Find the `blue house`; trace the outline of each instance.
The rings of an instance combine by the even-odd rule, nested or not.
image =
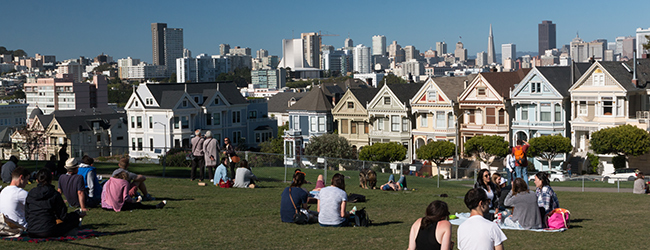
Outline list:
[[[570,94],[568,91],[572,84],[572,73],[570,67],[535,67],[525,76],[519,84],[515,85],[515,89],[510,92],[511,103],[514,108],[514,112],[511,130],[513,139],[510,143],[514,146],[519,138],[527,141],[531,138],[547,135],[561,135],[566,137],[570,137],[570,131],[569,123],[571,111]],[[535,168],[539,170],[549,170],[548,162],[530,158]],[[567,156],[563,154],[557,156],[551,163],[552,167],[557,167],[565,160]]]

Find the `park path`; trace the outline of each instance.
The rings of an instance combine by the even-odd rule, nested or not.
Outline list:
[[[594,187],[593,187],[584,187],[584,192],[591,192],[612,193],[632,193],[633,189],[631,188],[620,188],[620,190],[617,188]],[[554,191],[573,192],[583,192],[582,187],[568,187],[550,186],[552,187]],[[474,185],[463,185],[471,188]],[[534,186],[533,188],[532,186],[533,190],[534,192]]]

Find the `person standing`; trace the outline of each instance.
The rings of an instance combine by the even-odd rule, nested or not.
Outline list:
[[[192,161],[191,174],[191,181],[194,181],[196,177],[195,173],[197,168],[199,168],[201,172],[200,173],[200,180],[203,181],[205,173],[205,165],[204,152],[203,147],[204,139],[201,135],[201,130],[196,128],[195,132],[195,136],[191,139],[192,153],[193,157]]]
[[[515,158],[513,152],[513,148],[511,145],[509,148],[509,152],[510,152],[506,157],[504,163],[508,184],[511,185],[513,180],[516,178],[515,175],[515,166],[516,168]]]
[[[210,177],[214,176],[213,170],[216,166],[218,161],[218,151],[219,153],[218,143],[216,139],[214,139],[211,131],[207,131],[205,134],[205,138],[203,143],[204,163],[205,167],[208,168],[209,174]],[[200,170],[205,173],[204,169]]]
[[[5,183],[10,183],[12,180],[12,172],[17,168],[18,158],[13,155],[9,158],[11,159],[5,163],[1,168],[1,173],[2,181]]]
[[[24,227],[27,227],[27,223],[25,217],[25,203],[28,192],[24,190],[25,186],[28,184],[28,180],[30,175],[28,170],[18,166],[12,173],[12,179],[10,185],[4,188],[0,194],[0,212],[18,224]]]
[[[515,161],[515,166],[516,178],[521,178],[525,180],[528,180],[528,176],[527,171],[528,164],[526,154],[528,148],[529,148],[530,144],[527,142],[523,140],[519,139],[518,141],[517,139],[517,146],[512,149],[512,154],[514,155]]]
[[[457,237],[458,239],[458,248],[463,250],[480,249],[492,249],[503,250],[503,242],[508,239],[497,224],[484,218],[484,214],[488,212],[491,201],[487,196],[484,190],[480,188],[473,188],[468,191],[464,198],[464,202],[470,211],[470,217],[458,227]]]
[[[58,176],[66,173],[67,171],[65,168],[65,164],[69,157],[69,155],[67,152],[67,141],[66,141],[58,152],[59,156],[59,160],[55,174],[55,176]]]
[[[228,137],[224,137],[224,144],[223,153],[230,159],[229,166],[231,172],[231,178],[234,179],[236,174],[235,171],[236,167],[236,163],[232,159],[233,156],[237,156],[236,152],[233,146],[232,146]]]

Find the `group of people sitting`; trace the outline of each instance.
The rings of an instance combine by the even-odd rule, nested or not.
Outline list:
[[[93,166],[94,160],[88,156],[84,156],[81,163],[75,158],[68,158],[64,165],[66,173],[59,175],[57,188],[52,183],[54,174],[50,168],[41,168],[32,177],[27,169],[19,166],[14,168],[11,174],[10,185],[0,190],[0,213],[4,214],[5,219],[27,233],[30,237],[37,238],[55,237],[76,234],[76,229],[81,226],[81,219],[86,215],[89,208],[96,207],[117,211],[137,209],[144,209],[161,208],[165,206],[166,200],[156,205],[143,205],[141,200],[155,200],[147,191],[144,176],[131,173],[127,170],[129,163],[127,158],[120,159],[119,166],[107,182],[101,183]],[[31,177],[37,180],[37,186],[28,191],[24,190]],[[79,208],[75,211],[68,214],[68,207]],[[67,200],[62,199],[62,193]],[[138,190],[144,195],[139,195]]]

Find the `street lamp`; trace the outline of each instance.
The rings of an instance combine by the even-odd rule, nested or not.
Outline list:
[[[458,179],[458,162],[459,158],[458,154],[459,140],[459,132],[460,126],[459,121],[459,117],[464,114],[469,114],[470,112],[466,110],[466,111],[457,115],[454,113],[456,128],[456,136],[455,155],[454,161],[455,173],[455,177],[457,181]]]
[[[165,163],[166,156],[167,150],[166,152],[167,144],[167,128],[166,130],[167,125],[163,123],[159,122],[154,122],[154,124],[158,124],[163,126],[164,130],[164,149],[163,153],[164,153],[162,160],[163,160],[162,166],[163,164],[163,172],[162,176],[165,177],[166,161]]]

